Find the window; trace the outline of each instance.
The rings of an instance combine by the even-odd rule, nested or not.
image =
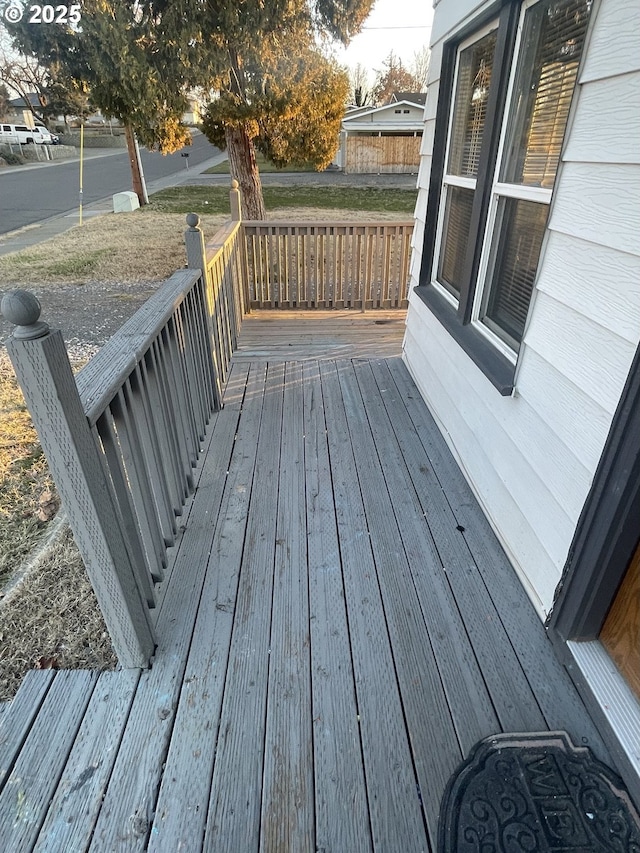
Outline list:
[[[441,87],[443,102],[439,107],[432,179],[427,219],[434,224],[426,238],[421,281],[427,302],[503,393],[509,393],[531,299],[560,156],[588,22],[591,0],[528,0],[520,6],[506,3],[499,17],[445,51]]]

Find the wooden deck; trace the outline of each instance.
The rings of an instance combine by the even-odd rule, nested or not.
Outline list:
[[[271,310],[259,309],[244,318],[237,349],[234,353],[234,362],[267,360],[271,363],[287,361],[298,361],[358,358],[387,358],[401,355],[405,327],[406,311],[397,309],[362,312],[356,309],[344,310]]]
[[[448,777],[478,739],[500,731],[567,730],[576,744],[589,744],[601,760],[608,755],[566,673],[558,663],[542,627],[400,359],[286,362],[248,361],[242,353],[233,365],[223,409],[213,422],[195,497],[183,519],[186,529],[158,621],[159,644],[152,668],[141,673],[32,672],[0,719],[0,836],[7,851],[193,851],[339,853],[433,851],[439,805]]]

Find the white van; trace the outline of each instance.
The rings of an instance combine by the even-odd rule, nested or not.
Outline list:
[[[52,144],[52,137],[48,130],[42,126],[38,126],[31,128],[25,125],[0,124],[0,142],[7,142],[23,144]]]

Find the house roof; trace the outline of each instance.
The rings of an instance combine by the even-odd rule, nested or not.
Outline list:
[[[360,119],[368,116],[379,115],[385,111],[396,109],[402,105],[421,109],[425,105],[407,100],[403,100],[389,103],[378,107],[356,108],[355,110],[349,111],[344,115],[343,122]]]
[[[391,99],[390,103],[394,103],[406,101],[424,106],[426,102],[427,93],[398,92],[394,92]]]
[[[342,122],[342,128],[346,131],[421,131],[423,127],[423,105],[409,101],[397,101],[379,107],[362,109],[346,113]],[[397,114],[398,108],[402,106],[412,108],[413,115],[405,113]],[[414,113],[418,110],[419,114]]]
[[[20,96],[16,98],[12,99],[8,102],[11,107],[21,108],[23,109],[28,106],[36,108],[40,108],[42,106],[37,93],[28,93],[25,97]],[[28,104],[26,101],[28,98]]]

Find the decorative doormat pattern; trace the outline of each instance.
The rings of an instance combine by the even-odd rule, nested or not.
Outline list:
[[[565,732],[549,732],[538,734],[500,734],[480,741],[448,784],[441,809],[439,831],[439,853],[593,853],[640,853],[640,817],[621,781],[609,768],[595,759],[587,748],[575,748]]]

